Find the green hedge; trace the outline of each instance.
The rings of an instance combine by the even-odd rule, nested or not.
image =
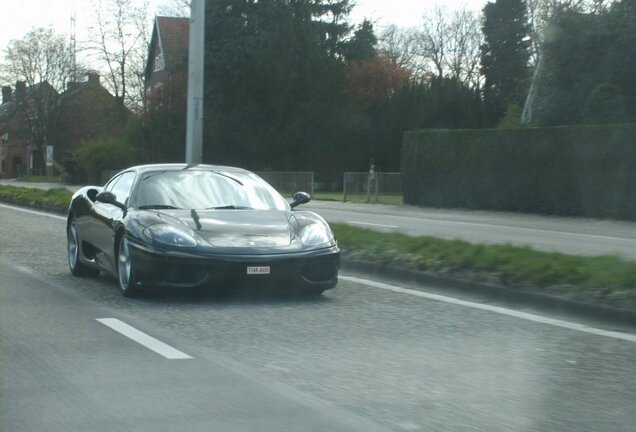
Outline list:
[[[404,203],[416,205],[449,208],[484,209],[532,213],[636,220],[636,124],[537,128],[472,130],[432,130],[409,132],[405,134],[402,155]]]

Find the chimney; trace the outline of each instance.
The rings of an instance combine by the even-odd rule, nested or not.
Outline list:
[[[12,88],[9,86],[3,86],[2,89],[2,104],[6,103],[11,101],[12,93]]]
[[[87,73],[88,81],[90,84],[94,84],[99,85],[100,83],[100,77],[99,73],[95,72],[89,72],[91,73]]]
[[[17,81],[15,87],[15,96],[18,98],[22,98],[26,96],[26,83],[23,81]]]

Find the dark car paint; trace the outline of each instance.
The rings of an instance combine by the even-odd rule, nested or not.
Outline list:
[[[80,246],[80,261],[85,264],[116,276],[116,252],[118,235],[125,233],[135,255],[145,254],[146,262],[149,257],[160,262],[165,259],[189,259],[199,263],[204,259],[220,262],[234,261],[267,262],[293,258],[306,259],[311,256],[332,255],[335,266],[339,267],[340,252],[335,241],[323,245],[310,247],[303,245],[300,239],[300,233],[307,225],[315,223],[326,223],[320,216],[312,212],[292,209],[280,210],[196,210],[196,218],[190,210],[142,210],[134,208],[134,198],[138,181],[143,172],[165,169],[184,169],[184,165],[152,165],[132,168],[121,172],[133,171],[136,175],[125,211],[114,205],[97,201],[95,197],[104,188],[92,186],[82,188],[74,194],[70,205],[68,221],[75,219],[78,226]],[[152,243],[143,233],[147,227],[161,223],[179,226],[196,233],[197,247],[189,248]],[[202,166],[208,168],[243,171],[235,168]]]

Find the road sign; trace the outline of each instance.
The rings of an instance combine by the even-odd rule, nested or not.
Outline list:
[[[47,145],[46,148],[46,166],[49,167],[53,166],[53,146],[49,145]]]

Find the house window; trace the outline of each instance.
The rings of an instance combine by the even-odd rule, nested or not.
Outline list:
[[[163,70],[165,68],[165,64],[164,57],[162,53],[161,53],[157,55],[155,59],[154,70],[155,72]]]

